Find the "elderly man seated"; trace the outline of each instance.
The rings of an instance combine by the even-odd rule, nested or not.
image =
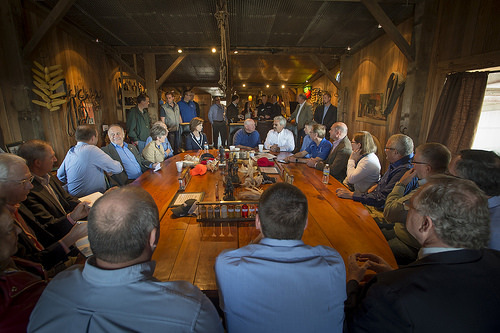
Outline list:
[[[420,185],[426,184],[428,178],[434,175],[445,173],[451,158],[451,154],[447,147],[439,143],[426,143],[417,147],[414,158],[412,163],[414,167],[408,170],[395,185],[391,193],[388,195],[384,209],[384,217],[386,221],[393,225],[386,225],[382,230],[396,258],[398,264],[407,264],[414,261],[417,257],[418,250],[420,249],[420,245],[416,239],[406,230],[405,223],[408,211],[406,205],[415,193],[416,189],[405,195],[405,188],[415,177]]]
[[[150,194],[138,187],[125,186],[109,192],[96,201],[90,213],[88,223],[90,247],[95,255],[88,259],[84,266],[75,266],[57,275],[48,285],[31,315],[28,332],[121,332],[223,332],[222,324],[215,308],[209,299],[196,287],[186,281],[161,282],[153,277],[155,264],[151,259],[160,237],[158,208]]]
[[[285,128],[286,124],[286,120],[283,116],[278,116],[274,118],[273,129],[268,132],[266,139],[264,143],[264,148],[272,151],[273,152],[279,152],[283,151],[288,152],[292,152],[295,147],[295,143],[293,133],[289,130]]]
[[[137,178],[150,167],[150,163],[142,157],[142,156],[134,145],[130,145],[124,142],[125,134],[123,129],[120,125],[114,124],[108,128],[108,136],[110,140],[110,144],[101,148],[105,153],[109,155],[112,159],[121,163],[123,170],[121,173],[112,175],[111,179],[121,186],[131,182]]]
[[[239,130],[235,133],[233,141],[235,146],[239,148],[248,149],[252,149],[256,147],[261,143],[260,136],[256,129],[255,121],[249,118],[244,121],[244,128]]]
[[[408,136],[401,134],[394,134],[388,140],[385,149],[386,156],[390,164],[384,175],[380,178],[379,182],[365,193],[358,193],[342,188],[336,190],[337,196],[341,198],[351,199],[362,203],[366,205],[374,206],[376,209],[383,210],[387,196],[406,171],[412,168],[411,161],[413,154],[413,140]],[[413,179],[405,188],[404,194],[406,194],[418,186],[417,180]]]
[[[329,128],[330,138],[332,144],[332,148],[329,154],[325,161],[310,160],[306,163],[310,167],[320,170],[324,169],[325,164],[329,164],[330,168],[330,174],[341,183],[345,179],[348,160],[352,151],[352,144],[347,136],[348,130],[347,126],[342,122],[336,122]]]
[[[449,176],[434,176],[411,197],[406,224],[406,228],[422,246],[418,260],[411,264],[394,270],[381,258],[373,254],[354,254],[349,257],[346,311],[346,326],[348,332],[412,332],[417,333],[440,332],[497,332],[500,328],[500,316],[498,316],[498,302],[500,295],[500,252],[486,249],[489,237],[489,216],[487,198],[473,182]],[[359,284],[368,268],[378,273],[362,288]]]
[[[40,265],[33,262],[13,257],[17,250],[17,241],[18,235],[21,231],[15,224],[13,219],[5,204],[4,200],[0,198],[0,310],[0,332],[25,332],[31,312],[39,298],[46,285],[46,278],[45,273]]]
[[[34,177],[32,183],[33,187],[27,195],[27,199],[22,202],[24,207],[20,209],[21,216],[29,223],[36,223],[30,220],[35,219],[45,229],[57,238],[61,238],[66,235],[77,221],[86,218],[90,209],[88,202],[80,202],[80,200],[66,192],[56,178],[50,175],[50,173],[57,159],[53,150],[49,143],[39,140],[30,140],[20,146],[18,154],[25,159],[31,173]]]
[[[37,219],[22,203],[26,199],[28,194],[33,187],[32,183],[33,177],[24,159],[16,155],[10,154],[0,154],[0,196],[6,200],[7,207],[21,231],[18,238],[18,249],[16,256],[40,263],[47,269],[59,269],[64,267],[64,262],[68,259],[67,256],[70,252],[70,247],[79,239],[87,235],[87,228],[86,223],[76,224],[70,227],[65,236],[61,238],[54,235],[41,223]]]
[[[99,139],[98,133],[96,127],[92,125],[81,125],[76,129],[75,136],[77,144],[69,149],[57,172],[57,176],[62,182],[66,184],[67,189],[70,194],[79,197],[86,196],[95,192],[100,192],[104,193],[109,187],[106,182],[105,173],[112,174],[120,174],[123,170],[122,165],[113,159],[96,146]]]
[[[332,148],[332,143],[325,139],[326,129],[324,125],[318,124],[313,124],[310,134],[312,141],[309,145],[305,150],[292,155],[287,157],[286,161],[290,162],[301,163],[306,163],[312,160],[318,161],[325,160],[328,156]]]

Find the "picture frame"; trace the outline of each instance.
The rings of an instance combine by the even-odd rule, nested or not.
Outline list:
[[[367,94],[360,94],[359,99],[358,107],[358,111],[356,115],[356,120],[361,121],[377,124],[384,125],[387,120],[387,116],[383,114],[384,108],[383,110],[384,93],[369,93]]]
[[[17,155],[18,151],[20,147],[24,142],[25,141],[16,141],[18,142],[9,143],[11,144],[6,144],[7,152],[10,153]]]

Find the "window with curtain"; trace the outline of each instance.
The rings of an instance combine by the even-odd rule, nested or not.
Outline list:
[[[489,73],[480,115],[480,116],[472,146],[473,149],[478,149],[495,151],[498,154],[500,154],[500,141],[499,137],[500,129],[500,72]]]

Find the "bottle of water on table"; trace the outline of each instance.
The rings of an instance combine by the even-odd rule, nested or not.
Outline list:
[[[328,184],[330,175],[330,169],[329,164],[325,164],[323,171],[323,174],[322,181],[324,184]]]

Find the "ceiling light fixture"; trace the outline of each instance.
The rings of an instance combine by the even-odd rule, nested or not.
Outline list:
[[[378,29],[381,29],[382,27],[382,25],[380,24],[378,24]]]
[[[281,87],[283,90],[285,87],[285,85],[283,83]]]
[[[235,49],[234,54],[238,54],[238,50],[236,50]]]
[[[216,53],[217,51],[215,47],[214,47],[211,49],[212,53]]]
[[[266,84],[266,88],[269,88],[270,87],[269,84]]]
[[[347,48],[347,51],[350,51],[351,49],[351,47],[349,45]]]
[[[183,51],[183,50],[179,48],[177,51],[178,53],[182,53]]]
[[[246,87],[246,84],[241,85],[244,87]]]

